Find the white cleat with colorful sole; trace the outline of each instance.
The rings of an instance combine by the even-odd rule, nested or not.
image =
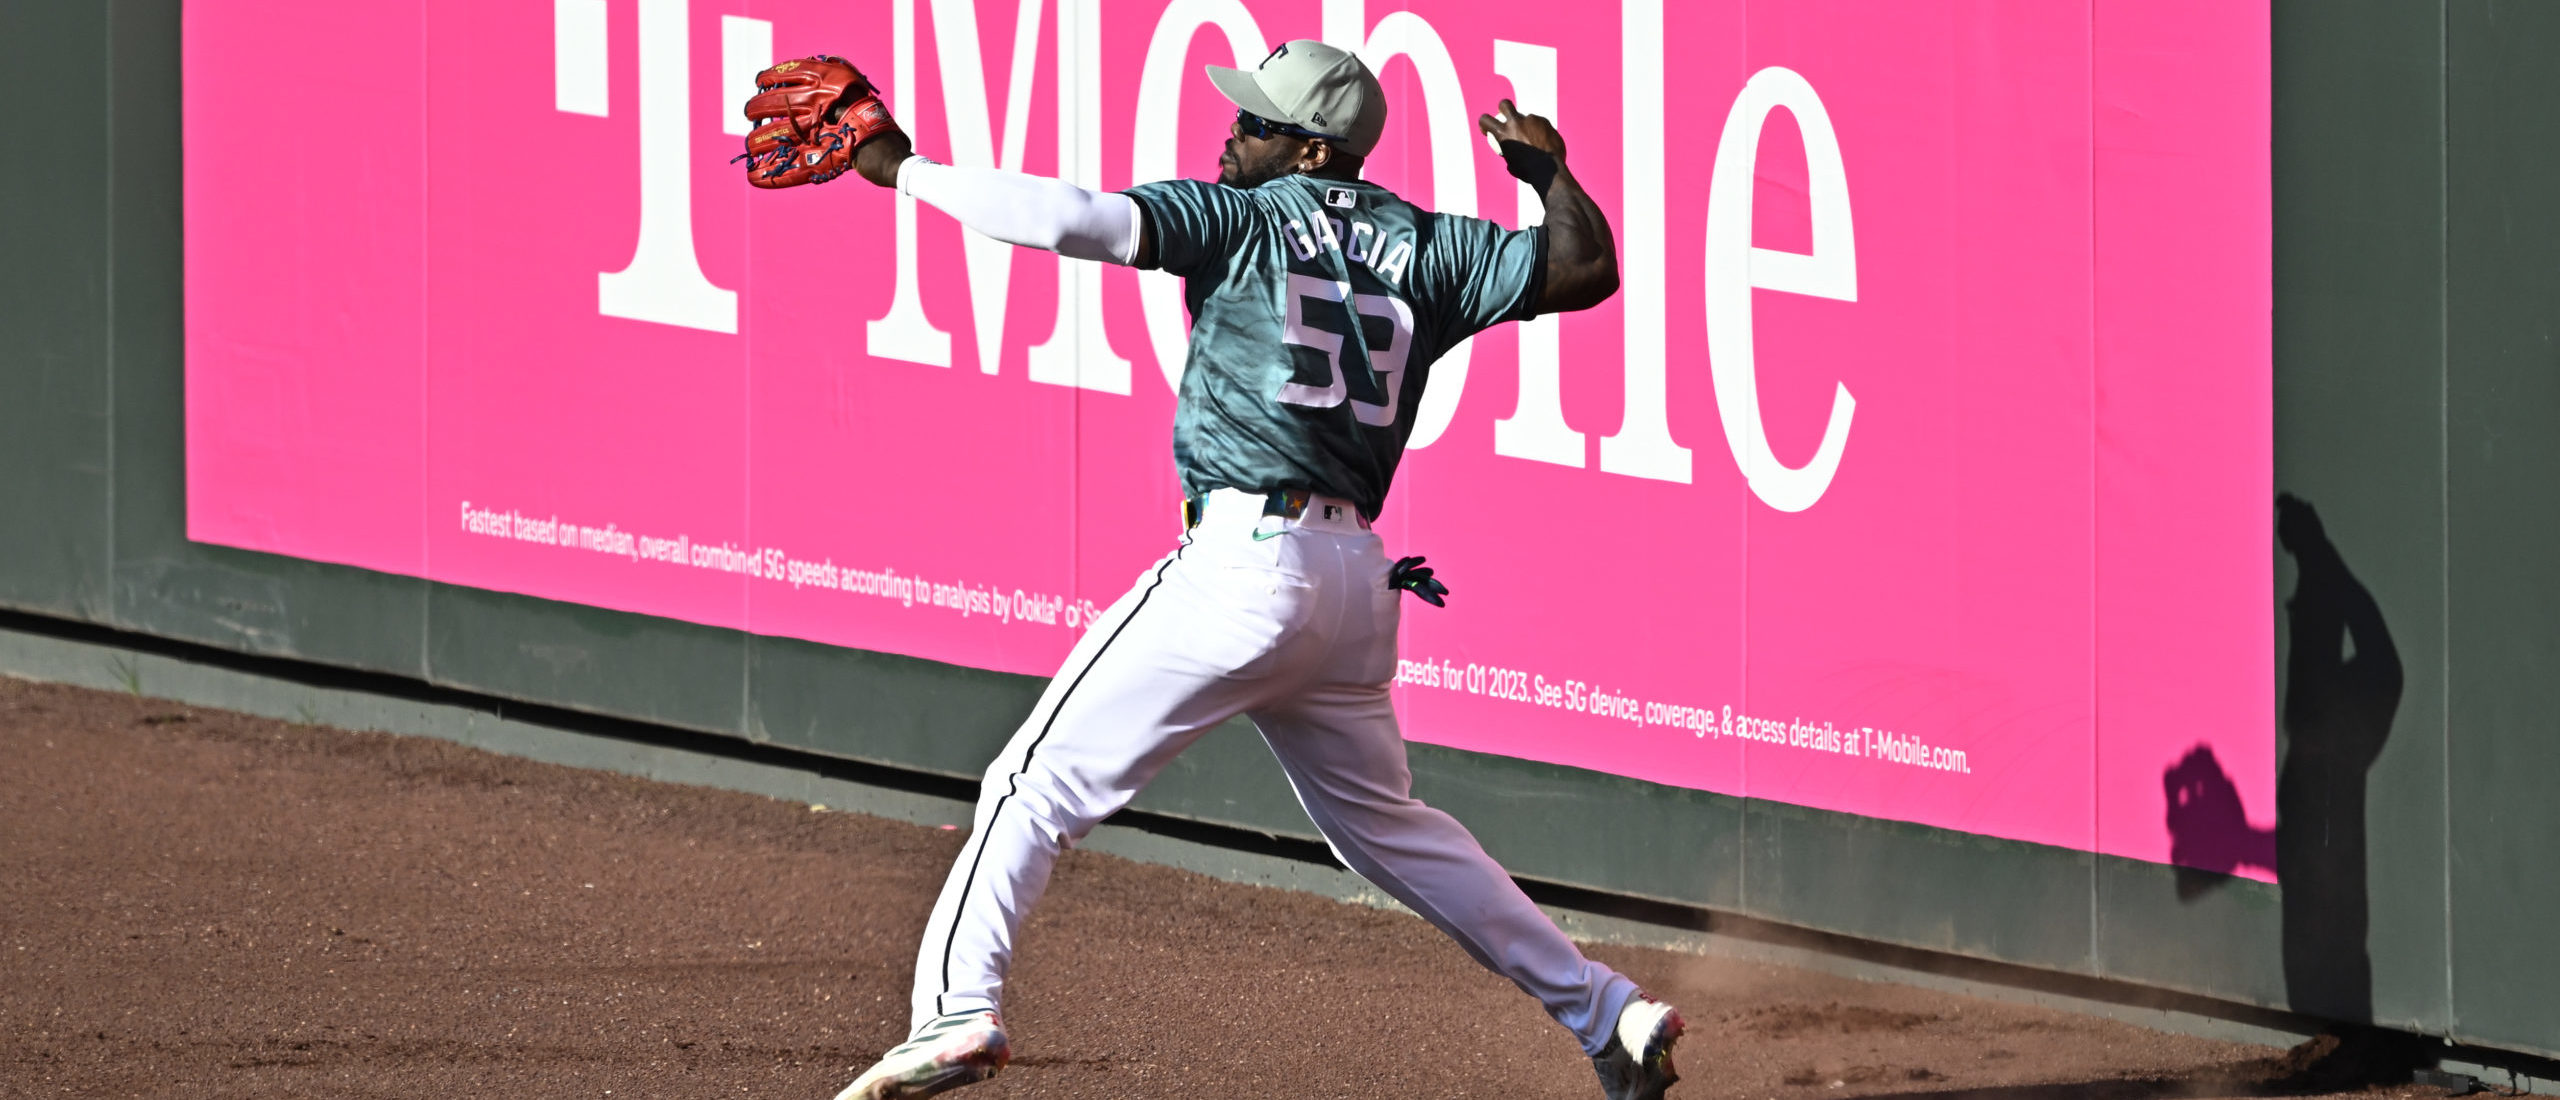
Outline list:
[[[917,1029],[908,1040],[890,1051],[837,1096],[835,1100],[893,1100],[931,1096],[994,1076],[1009,1060],[1008,1040],[995,1013],[988,1011],[942,1016]]]

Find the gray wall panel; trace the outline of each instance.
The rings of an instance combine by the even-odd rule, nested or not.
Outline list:
[[[2091,904],[2096,856],[2088,853],[1753,800],[1745,805],[1741,909],[1752,915],[1870,939],[2081,973],[2096,971]]]
[[[99,5],[18,3],[0,6],[0,101],[11,108],[0,112],[0,291],[0,604],[93,620],[107,618],[111,432],[109,254],[106,216],[112,127],[104,101],[92,93],[108,51],[108,13]]]
[[[1741,908],[1745,800],[1589,771],[1425,745],[1411,746],[1416,794],[1464,822],[1490,852],[1516,875],[1659,900],[1733,910]]]
[[[748,735],[755,739],[832,755],[962,777],[977,777],[1037,700],[1043,679],[967,668],[922,659],[841,648],[792,639],[747,636],[749,691]]]
[[[2554,316],[2560,313],[2560,67],[2560,4],[2462,0],[2449,6],[2449,387],[2451,672],[2450,787],[2459,793],[2450,807],[2451,979],[2457,1026],[2490,1042],[2560,1053],[2560,938],[2551,934],[2560,905],[2560,742],[2560,484],[2560,350]]]
[[[427,678],[432,682],[509,697],[699,730],[746,735],[747,636],[740,632],[505,593],[437,584],[428,591]]]
[[[2292,525],[2303,546],[2276,550],[2278,700],[2282,712],[2277,845],[2284,898],[2281,944],[2288,1004],[2313,1013],[2442,1027],[2449,1018],[2441,980],[2445,939],[2443,753],[2445,710],[2443,437],[2437,413],[2443,380],[2443,113],[2440,14],[2436,6],[2367,0],[2286,0],[2275,7],[2274,107],[2276,488],[2308,502]]]
[[[131,448],[120,447],[118,515],[130,518],[119,524],[115,575],[117,623],[132,629],[249,652],[307,659],[326,664],[423,676],[425,583],[415,579],[185,541],[181,519],[166,512],[138,516],[156,499],[167,508],[181,507],[176,483],[151,478],[148,464],[134,462]],[[128,411],[119,423],[152,419]]]
[[[2282,942],[2283,892],[2272,884],[2113,857],[2099,857],[2096,864],[2099,970],[2107,976],[2145,985],[2278,1008],[2286,1003]]]

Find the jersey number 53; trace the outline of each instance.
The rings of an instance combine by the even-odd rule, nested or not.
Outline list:
[[[1293,360],[1305,361],[1294,349],[1307,348],[1322,360],[1327,381],[1321,386],[1294,382],[1282,386],[1277,399],[1284,403],[1315,408],[1333,408],[1348,400],[1360,423],[1383,428],[1395,424],[1414,319],[1409,304],[1393,296],[1352,293],[1348,284],[1290,272],[1286,288],[1287,306],[1283,340],[1292,347]],[[1356,316],[1363,356],[1346,355],[1346,345]]]

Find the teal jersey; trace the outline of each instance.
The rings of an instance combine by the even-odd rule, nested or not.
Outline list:
[[[1426,211],[1371,183],[1289,176],[1248,191],[1194,180],[1145,184],[1126,192],[1143,211],[1161,269],[1183,278],[1193,326],[1174,430],[1174,461],[1188,496],[1228,487],[1259,493],[1299,489],[1347,498],[1370,517],[1379,514],[1411,431],[1432,364],[1449,349],[1496,322],[1531,318],[1544,277],[1544,229],[1511,231],[1486,220]]]

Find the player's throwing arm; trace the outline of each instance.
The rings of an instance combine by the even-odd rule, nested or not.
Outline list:
[[[1547,118],[1519,111],[1510,99],[1502,99],[1493,113],[1478,117],[1477,127],[1496,141],[1509,172],[1539,194],[1546,210],[1547,256],[1544,287],[1538,304],[1539,312],[1578,311],[1596,306],[1615,293],[1619,285],[1616,248],[1607,218],[1567,167],[1565,141]]]

